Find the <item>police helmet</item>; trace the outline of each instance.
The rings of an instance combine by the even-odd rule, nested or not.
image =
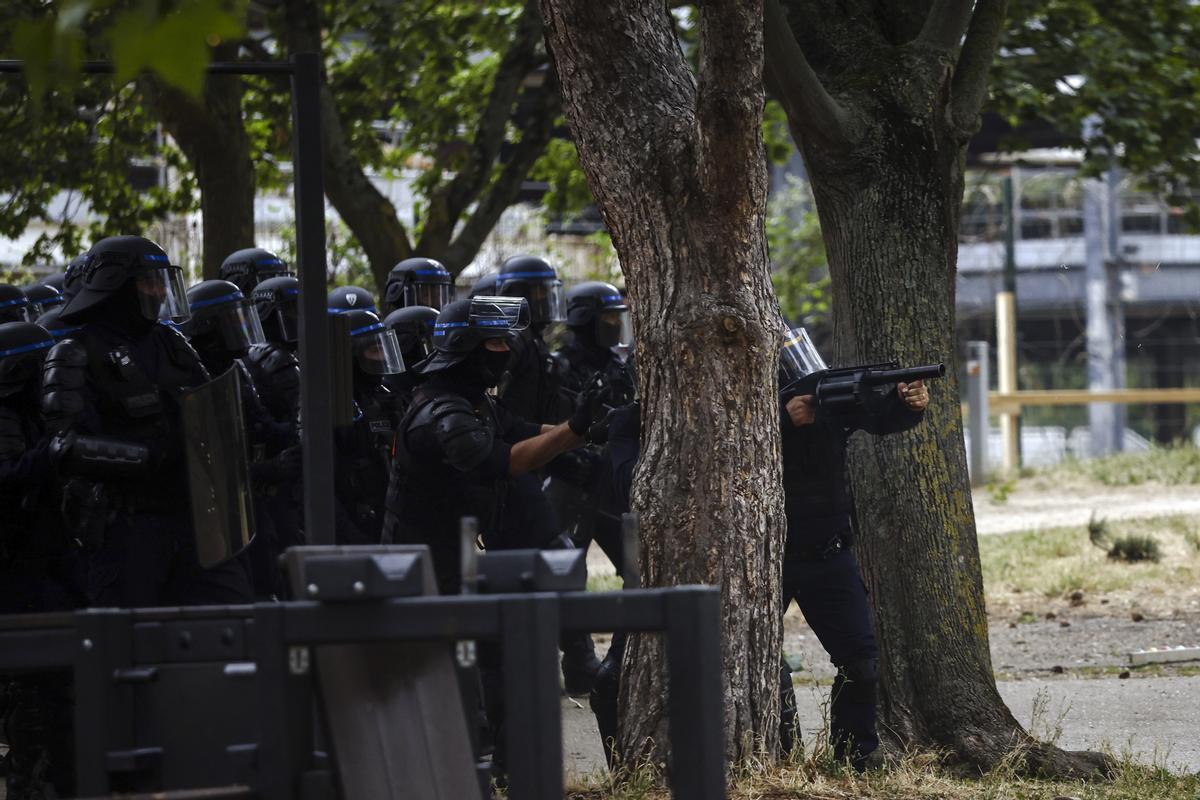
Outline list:
[[[188,289],[187,295],[191,316],[181,327],[181,332],[191,341],[203,340],[235,356],[244,355],[252,345],[264,343],[265,338],[256,309],[235,284],[229,281],[215,279],[202,282]]]
[[[268,341],[283,344],[295,344],[299,339],[298,323],[300,286],[296,277],[282,276],[261,281],[255,288],[252,295],[263,329]]]
[[[62,288],[60,290],[64,298],[64,302],[69,301],[78,291],[81,285],[82,271],[83,266],[86,261],[87,254],[83,253],[72,259],[67,266],[64,272]]]
[[[448,271],[441,262],[429,258],[417,257],[403,260],[394,266],[388,276],[385,292],[385,303],[393,310],[413,306],[424,306],[439,310],[450,301],[452,292],[452,279]]]
[[[607,348],[629,344],[632,338],[629,320],[629,308],[622,294],[611,284],[595,281],[580,283],[567,292],[566,299],[566,325],[576,330],[590,329],[597,344]]]
[[[47,352],[55,343],[54,337],[46,330],[37,324],[21,321],[0,324],[0,397],[10,397],[28,386],[38,375]]]
[[[279,276],[294,276],[293,272],[289,270],[287,264],[274,253],[262,248],[254,247],[239,250],[227,256],[219,269],[219,278],[234,283],[245,293],[253,290],[259,282]]]
[[[372,375],[390,375],[405,372],[404,362],[394,331],[383,324],[375,313],[359,308],[342,312],[348,320],[352,351],[355,362],[362,371]]]
[[[472,286],[468,296],[472,298],[481,295],[493,296],[498,294],[496,289],[499,276],[499,272],[489,272],[478,278]]]
[[[45,276],[38,282],[39,284],[52,287],[62,294],[65,277],[65,267],[63,271],[49,274]]]
[[[434,355],[422,363],[420,372],[429,373],[449,368],[463,361],[485,340],[497,338],[507,339],[530,324],[528,302],[523,298],[492,296],[479,296],[470,299],[452,302],[439,313],[434,325],[433,337]]]
[[[77,320],[87,311],[115,294],[132,281],[142,316],[150,320],[169,320],[181,324],[188,315],[182,268],[172,264],[163,249],[148,239],[138,236],[115,236],[98,241],[85,255],[83,262],[77,269],[79,276],[74,287],[68,277],[68,298],[62,310],[62,318],[69,322]]]
[[[384,318],[382,323],[395,332],[398,344],[405,359],[406,366],[410,367],[433,352],[433,339],[434,325],[440,313],[434,308],[418,305],[397,309]]]
[[[56,340],[60,340],[82,330],[83,326],[70,324],[61,320],[61,305],[44,313],[36,319],[36,324],[46,329]]]
[[[497,294],[502,296],[523,297],[529,302],[531,322],[535,324],[541,324],[562,321],[561,283],[554,268],[545,260],[534,256],[520,255],[507,259],[500,268],[497,283]]]
[[[19,287],[8,284],[0,284],[0,323],[15,322],[29,322],[28,308],[29,302],[26,295]]]
[[[343,286],[334,289],[329,294],[327,300],[327,308],[330,313],[341,313],[353,310],[362,310],[377,313],[377,309],[374,297],[368,290],[357,286]]]
[[[50,309],[63,304],[65,300],[58,289],[52,286],[44,284],[35,284],[23,289],[28,301],[27,313],[34,320]]]

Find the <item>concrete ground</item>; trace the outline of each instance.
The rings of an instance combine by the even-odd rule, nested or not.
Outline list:
[[[1116,678],[1049,678],[999,682],[1000,693],[1018,720],[1042,740],[1053,741],[1067,749],[1107,750],[1119,756],[1129,754],[1137,761],[1163,766],[1176,772],[1200,771],[1200,677]],[[604,770],[604,759],[593,717],[585,703],[568,699],[563,700],[564,765],[568,777],[581,777]],[[796,691],[805,740],[811,743],[824,723],[829,687],[801,686]]]

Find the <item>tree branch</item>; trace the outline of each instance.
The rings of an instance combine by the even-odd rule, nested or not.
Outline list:
[[[934,0],[930,9],[918,38],[918,42],[941,50],[952,51],[958,47],[970,20],[973,0]]]
[[[504,211],[515,202],[526,177],[536,161],[540,158],[553,135],[556,120],[561,110],[559,90],[556,82],[549,78],[540,90],[540,98],[529,124],[524,128],[521,140],[514,148],[510,159],[483,198],[477,204],[453,241],[444,250],[443,261],[452,274],[456,274],[476,256],[484,240]]]
[[[543,28],[536,0],[527,0],[512,41],[500,62],[487,103],[475,132],[470,163],[456,174],[443,193],[431,199],[431,207],[442,201],[451,228],[467,207],[486,186],[493,165],[505,140],[505,130],[522,83],[526,77],[538,64],[537,45],[543,34]]]
[[[775,89],[793,128],[822,147],[835,150],[844,149],[855,144],[862,134],[862,128],[853,115],[829,94],[807,60],[789,25],[786,14],[778,0],[764,0],[764,30],[765,68],[770,73],[769,82]]]
[[[957,61],[952,84],[952,95],[950,109],[951,123],[969,136],[978,128],[980,111],[985,97],[989,72],[995,53],[1004,30],[1007,0],[978,0],[970,21],[965,40]]]

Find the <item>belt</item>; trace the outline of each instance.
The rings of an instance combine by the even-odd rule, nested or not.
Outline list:
[[[822,544],[796,548],[787,550],[785,555],[803,561],[828,561],[842,551],[847,548],[848,544],[843,535],[838,533]]]

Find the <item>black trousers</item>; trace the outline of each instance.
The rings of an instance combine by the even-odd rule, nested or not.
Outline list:
[[[858,763],[877,748],[875,674],[878,652],[865,585],[862,580],[858,563],[851,550],[843,548],[827,560],[786,559],[783,568],[783,598],[782,611],[786,611],[794,600],[838,671],[832,689],[830,706],[831,740],[838,758],[849,756]],[[781,671],[781,697],[785,710],[789,703],[794,708],[790,670]]]

